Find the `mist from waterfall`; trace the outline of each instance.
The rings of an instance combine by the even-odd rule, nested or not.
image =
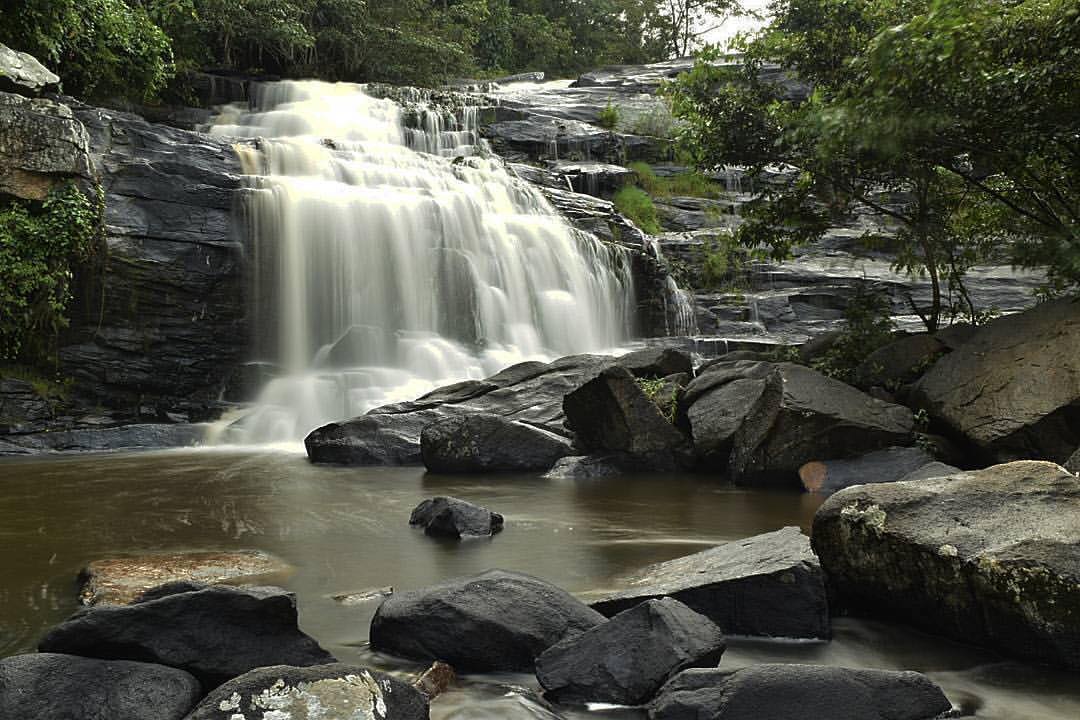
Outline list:
[[[228,430],[227,441],[247,443],[294,441],[327,422],[356,416],[383,404],[412,399],[440,385],[488,375],[517,362],[614,348],[628,341],[634,298],[628,254],[568,225],[537,189],[511,176],[498,158],[487,156],[479,135],[476,109],[406,111],[395,102],[370,96],[361,85],[284,81],[259,87],[252,111],[221,117],[212,134],[261,140],[236,145],[252,191],[246,212],[254,247],[256,355],[271,372],[251,411]]]

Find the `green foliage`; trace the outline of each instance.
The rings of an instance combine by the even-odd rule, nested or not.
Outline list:
[[[35,363],[48,355],[57,334],[67,323],[64,313],[71,296],[72,265],[87,260],[93,253],[101,224],[102,197],[88,198],[72,183],[53,189],[39,207],[27,202],[14,201],[0,210],[0,360],[10,361],[20,359]]]
[[[657,234],[661,231],[654,206],[652,200],[646,192],[635,186],[627,186],[620,189],[615,195],[613,199],[616,209],[631,220],[646,233]]]
[[[621,114],[619,108],[609,103],[599,112],[596,124],[603,128],[610,130],[616,129],[619,124]]]
[[[701,173],[697,172],[688,172],[668,177],[657,176],[649,164],[641,161],[636,161],[628,164],[627,168],[634,172],[634,183],[654,198],[683,197],[714,198],[719,197],[722,193],[720,186]]]
[[[92,99],[126,98],[140,101],[157,96],[174,74],[173,56],[169,39],[152,20],[143,4],[121,0],[23,0],[0,5],[0,42],[33,55],[50,67],[61,77],[65,92]]]
[[[658,408],[668,422],[675,424],[677,417],[679,387],[674,384],[670,385],[661,378],[635,378],[636,383],[643,392]]]
[[[641,114],[634,119],[631,129],[634,134],[674,140],[675,134],[675,122],[670,103],[666,98],[660,97],[660,101],[649,111]]]
[[[855,382],[855,370],[870,354],[894,340],[895,324],[891,318],[892,308],[886,295],[860,287],[849,299],[845,313],[845,325],[839,337],[825,353],[811,363],[811,367],[825,375],[850,384]]]
[[[744,269],[746,251],[738,243],[733,235],[721,235],[709,239],[703,247],[700,263],[700,281],[702,289],[719,290],[730,290],[738,286],[740,277]]]

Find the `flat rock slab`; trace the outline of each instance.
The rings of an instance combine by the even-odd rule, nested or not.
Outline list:
[[[644,602],[577,636],[565,639],[540,655],[536,663],[536,674],[548,698],[559,702],[608,703],[623,705],[640,705],[649,701],[669,678],[686,668],[715,666],[726,647],[722,632],[712,621],[671,597]]]
[[[766,664],[731,671],[720,669],[691,669],[680,674],[667,684],[649,708],[649,720],[932,720],[951,712],[952,706],[940,688],[926,676],[916,672],[856,669],[796,664]]]
[[[97,658],[147,661],[182,669],[196,676],[207,690],[257,667],[279,664],[306,666],[333,662],[334,658],[298,628],[295,596],[279,588],[267,587],[235,588],[224,586],[203,586],[181,582],[151,590],[136,604],[121,606],[101,605],[82,609],[46,634],[38,646],[41,652],[59,652]]]
[[[111,604],[121,605],[130,603],[145,591],[169,582],[182,581],[210,584],[265,584],[269,581],[278,580],[292,572],[292,567],[279,558],[264,552],[253,551],[190,552],[157,554],[102,559],[91,562],[80,573],[80,601],[85,605]]]
[[[422,527],[427,535],[457,539],[469,537],[484,537],[494,535],[502,530],[504,521],[503,516],[488,509],[453,497],[438,496],[434,498],[424,500],[413,510],[409,521],[410,525]]]
[[[255,669],[224,684],[209,694],[192,712],[186,720],[314,720],[318,718],[329,720],[429,720],[428,700],[422,693],[407,683],[391,675],[357,666],[334,663],[311,667],[272,666]]]
[[[627,588],[590,605],[610,617],[648,599],[670,596],[712,620],[727,634],[803,638],[828,638],[831,634],[824,580],[819,562],[811,549],[809,539],[796,527],[787,527],[777,531],[723,544],[705,551],[648,567],[624,581]]]
[[[969,643],[986,645],[1035,661],[1080,668],[1080,479],[1051,462],[1022,461],[975,471],[916,481],[852,487],[835,494],[821,506],[814,521],[813,546],[840,602],[851,609],[907,623]]]
[[[7,720],[181,720],[202,697],[201,684],[190,674],[181,670],[148,663],[117,660],[105,660],[53,653],[39,653],[0,658],[0,718]]]
[[[384,601],[372,620],[369,637],[373,648],[403,657],[421,660],[441,660],[462,671],[493,671],[532,670],[537,656],[567,636],[581,633],[603,622],[605,618],[563,590],[531,576],[498,570],[492,570],[475,576],[453,579],[422,589],[397,593]]]

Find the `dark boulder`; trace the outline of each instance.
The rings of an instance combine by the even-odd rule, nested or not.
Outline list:
[[[923,333],[903,337],[880,348],[869,355],[858,366],[855,372],[857,384],[862,388],[877,385],[892,389],[917,379],[948,351],[947,346],[935,336]]]
[[[603,370],[599,375],[566,396],[563,405],[569,426],[575,433],[579,444],[591,451],[617,453],[634,459],[641,469],[668,469],[689,463],[690,449],[686,438],[664,415],[656,404],[647,396],[630,371],[622,367],[616,366]]]
[[[501,531],[503,527],[503,516],[485,508],[456,498],[441,496],[424,500],[412,511],[409,524],[422,526],[426,535],[453,538],[490,536]]]
[[[809,539],[796,527],[787,527],[777,531],[723,544],[705,551],[650,566],[624,580],[625,589],[592,604],[593,608],[610,617],[648,599],[670,596],[710,619],[728,634],[808,638],[826,638],[831,635],[824,580],[818,560],[810,548]]]
[[[449,580],[426,588],[394,594],[379,607],[371,623],[370,641],[374,649],[417,660],[441,660],[462,671],[532,670],[536,656],[569,635],[578,634],[604,622],[604,617],[562,590],[532,576],[498,570],[492,570],[475,576]]]
[[[15,720],[182,720],[202,696],[201,684],[189,673],[162,665],[118,660],[106,660],[51,653],[39,653],[0,658],[0,718]]]
[[[615,359],[618,365],[627,369],[636,377],[661,378],[684,373],[689,376],[693,374],[693,367],[690,355],[685,351],[669,347],[650,347],[623,355]]]
[[[231,680],[210,693],[192,712],[186,720],[237,720],[245,717],[282,720],[301,720],[307,718],[393,720],[427,720],[429,716],[428,700],[419,690],[394,676],[362,667],[336,663],[308,667],[274,666],[256,668]]]
[[[1080,669],[1080,480],[1051,462],[1024,461],[919,481],[851,487],[834,495],[821,506],[814,520],[813,545],[841,606],[903,622],[965,642],[990,646],[1031,660]]]
[[[46,634],[38,646],[41,652],[59,652],[105,659],[122,659],[156,663],[185,670],[195,675],[208,690],[255,667],[278,664],[306,666],[333,662],[334,658],[298,628],[295,596],[279,588],[265,587],[233,588],[225,586],[194,586],[190,583],[178,583],[159,592],[149,591],[139,603],[123,606],[96,606],[81,610]]]
[[[547,470],[560,458],[573,454],[573,445],[567,438],[540,428],[489,413],[475,413],[446,418],[426,426],[420,434],[421,455],[427,470],[444,473]]]
[[[31,55],[11,49],[0,43],[0,91],[36,97],[45,92],[56,92],[59,88],[60,78],[50,71]]]
[[[912,402],[928,411],[932,418],[982,451],[988,459],[999,462],[1021,459],[1045,459],[1063,463],[1080,443],[1080,301],[1065,299],[1046,303],[1026,312],[999,318],[978,329],[968,341],[936,363],[913,388]]]
[[[872,452],[854,459],[840,460],[812,461],[799,468],[799,476],[806,491],[828,495],[852,485],[897,481],[927,465],[934,462],[932,457],[920,447],[905,448],[889,448]]]
[[[648,702],[672,675],[688,668],[715,666],[726,647],[722,632],[713,622],[671,597],[646,601],[577,636],[565,639],[547,650],[536,659],[536,674],[549,699],[559,702],[598,702],[625,705],[640,705]]]
[[[560,459],[543,477],[558,480],[591,480],[619,476],[623,471],[619,466],[618,458],[612,455],[590,455],[588,456],[571,456]]]
[[[649,708],[649,720],[933,720],[951,712],[952,706],[940,688],[926,676],[916,672],[789,664],[765,664],[735,670],[709,669],[691,669],[680,674],[667,684]]]
[[[482,381],[466,381],[438,389],[414,401],[383,406],[352,420],[327,425],[312,432],[304,441],[312,462],[354,465],[408,465],[421,463],[420,437],[424,427],[447,418],[480,413],[494,414],[569,438],[572,433],[566,428],[562,405],[564,396],[594,377],[604,368],[614,364],[613,357],[598,355],[580,355],[562,358],[551,363],[527,362],[510,367]]]

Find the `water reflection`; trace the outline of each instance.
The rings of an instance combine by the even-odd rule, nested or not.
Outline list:
[[[368,625],[379,600],[346,605],[331,596],[388,586],[403,590],[495,567],[532,573],[582,595],[613,587],[616,578],[649,563],[669,559],[716,543],[794,524],[808,529],[819,499],[808,495],[750,492],[685,475],[623,478],[587,483],[542,480],[536,476],[432,477],[417,468],[346,469],[312,466],[300,454],[242,451],[187,451],[0,461],[0,655],[31,650],[45,630],[76,609],[74,577],[82,565],[103,556],[151,551],[257,549],[277,554],[297,569],[285,585],[298,594],[303,628],[344,661],[366,662],[387,669],[411,670],[415,667],[371,653],[366,645]],[[731,667],[765,661],[817,662],[853,666],[915,669],[929,672],[954,700],[982,717],[1009,720],[1080,717],[1080,688],[1075,676],[1046,671],[894,626],[840,618],[832,643],[786,643],[734,639],[723,663]],[[477,676],[435,705],[434,720],[496,717],[546,720],[549,711],[512,687],[537,690],[530,676]],[[410,511],[422,498],[449,493],[490,507],[506,516],[506,530],[495,538],[459,543],[436,542],[407,525]],[[640,717],[634,713],[559,711],[566,717]]]

